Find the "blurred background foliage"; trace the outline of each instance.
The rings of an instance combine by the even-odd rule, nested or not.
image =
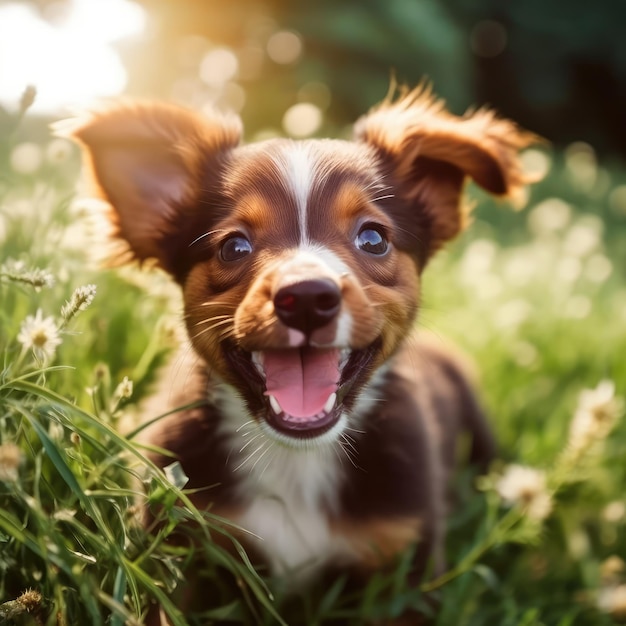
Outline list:
[[[626,4],[621,0],[526,0],[522,3],[499,0],[253,0],[135,0],[143,6],[142,33],[115,41],[127,72],[125,93],[172,98],[199,107],[210,104],[241,111],[250,137],[261,131],[284,131],[283,116],[290,107],[303,102],[318,109],[299,132],[338,132],[386,94],[392,73],[401,82],[414,84],[427,77],[454,112],[461,113],[469,106],[488,104],[559,146],[579,139],[590,143],[603,154],[626,154],[626,38],[622,35],[626,18]],[[105,6],[112,17],[115,3],[96,0],[23,0],[19,4],[30,5],[47,24],[60,26],[75,6]],[[71,77],[71,59],[62,72]],[[85,57],[86,45],[74,54]],[[26,43],[36,50],[37,40]],[[307,109],[300,108],[300,115],[306,117]]]

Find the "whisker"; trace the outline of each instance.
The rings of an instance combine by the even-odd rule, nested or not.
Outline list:
[[[225,315],[219,315],[208,318],[200,321],[195,324],[197,326],[205,324],[214,321],[222,319],[232,319],[233,317],[232,315],[228,315],[224,314]]]
[[[208,302],[204,302],[199,305],[197,305],[198,307],[217,306],[217,305],[222,306],[233,306],[233,304],[229,302],[223,301],[212,301]]]
[[[351,436],[345,433],[341,433],[341,438],[349,448],[353,450],[355,454],[357,453],[357,449],[355,445],[354,446],[354,441]]]
[[[236,431],[237,433],[241,431],[242,429],[251,424],[255,423],[256,420],[252,419],[250,420],[249,420],[236,429]],[[247,436],[245,435],[250,433],[247,433],[242,436]]]
[[[354,427],[345,426],[345,430],[349,430],[360,434],[365,434],[366,432],[366,431],[354,428]]]
[[[250,469],[250,473],[252,473],[259,462],[265,455],[269,451],[273,448],[269,444],[265,451],[261,453],[261,454],[256,460]]]
[[[392,188],[392,185],[388,185],[383,183],[382,180],[384,179],[380,178],[375,180],[365,187],[364,186],[364,191],[375,188],[380,191],[382,191],[387,190]]]
[[[402,228],[396,225],[394,228],[399,231],[404,233],[408,235],[414,239],[419,243],[423,243],[423,240],[419,236],[412,232],[407,229]]]
[[[215,301],[211,302],[204,302],[194,306],[190,311],[184,313],[182,316],[184,319],[188,319],[192,317],[197,313],[203,311],[204,307],[215,306],[220,306],[228,308],[233,310],[233,315],[235,307],[231,303],[224,301]]]
[[[347,439],[343,438],[343,442],[344,441],[348,447],[344,447],[340,440],[340,444],[346,455],[350,461],[353,466],[360,471],[364,471],[362,467],[358,464],[358,453],[356,449]]]
[[[270,465],[276,456],[276,455],[275,451],[274,454],[271,454],[268,459],[260,475],[259,476],[259,482],[263,477],[263,476]]]
[[[249,460],[253,458],[256,453],[260,450],[263,449],[267,442],[263,441],[259,447],[258,447],[250,454],[235,468],[234,468],[233,472],[239,471]]]
[[[226,320],[222,320],[200,331],[193,336],[194,339],[199,337],[204,334],[221,326],[232,323],[232,320],[228,319]],[[234,331],[234,329],[226,329],[226,334],[223,336],[228,336],[228,334],[232,334]]]
[[[220,232],[228,232],[224,229],[214,229],[216,230],[209,231],[201,235],[192,241],[188,246],[189,247],[193,246],[196,243],[206,237]]]
[[[262,433],[257,433],[255,436],[250,439],[240,448],[239,453],[242,453],[245,448],[247,447],[259,437],[262,436]]]
[[[266,319],[259,323],[255,326],[255,331],[258,332],[266,330],[267,328],[271,328],[274,325],[275,321],[274,319]]]
[[[337,447],[333,445],[332,447],[333,451],[337,457],[338,460],[340,464],[340,466],[343,466],[343,459]],[[340,442],[339,441],[339,446],[342,447]]]

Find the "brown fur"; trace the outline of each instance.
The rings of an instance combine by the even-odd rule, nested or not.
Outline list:
[[[493,194],[513,197],[529,179],[522,173],[517,153],[535,138],[485,110],[454,117],[424,88],[388,99],[355,124],[355,141],[313,140],[299,143],[277,140],[239,147],[240,125],[235,118],[203,117],[170,105],[121,103],[74,124],[72,135],[82,145],[97,192],[112,205],[112,220],[127,249],[124,259],[153,260],[173,277],[182,289],[191,351],[164,378],[164,389],[147,416],[198,400],[200,407],[176,412],[146,431],[151,444],[170,450],[189,476],[194,504],[240,523],[267,530],[269,541],[264,544],[248,540],[253,550],[276,567],[290,555],[267,527],[273,501],[284,496],[287,522],[277,510],[276,524],[284,524],[285,542],[295,551],[308,547],[295,539],[303,529],[333,566],[350,560],[349,567],[367,571],[384,566],[417,541],[413,578],[421,575],[430,559],[443,568],[447,482],[455,462],[459,433],[468,432],[473,438],[473,459],[484,466],[493,455],[493,442],[462,366],[448,351],[410,337],[418,309],[421,274],[434,252],[463,228],[466,218],[461,192],[468,177]],[[263,363],[284,354],[298,357],[304,381],[306,367],[325,355],[340,359],[334,391],[322,409],[314,402],[300,415],[275,411],[264,388]],[[319,289],[321,284],[337,302],[336,310],[318,300],[310,307],[329,315],[311,328],[290,321],[278,294],[295,299],[296,288]],[[269,451],[276,437],[281,443],[262,471],[246,452],[245,436],[255,436]],[[365,231],[387,247],[376,252],[359,240]],[[225,246],[234,241],[244,246],[234,259],[224,257]],[[326,456],[321,463],[310,450],[318,447]],[[161,466],[172,458],[154,456]],[[274,479],[262,481],[267,468]],[[304,320],[310,312],[297,309]]]

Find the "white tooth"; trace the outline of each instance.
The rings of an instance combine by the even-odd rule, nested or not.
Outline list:
[[[268,395],[269,400],[272,410],[278,415],[279,415],[283,412],[281,407],[277,400],[272,394]]]
[[[324,406],[324,412],[326,413],[330,413],[334,406],[337,398],[336,393],[332,393],[329,397],[325,405]]]
[[[258,372],[265,378],[265,374],[263,366],[263,357],[262,352],[256,351],[251,353],[251,359]]]
[[[342,351],[341,349],[340,357],[339,368],[342,369],[344,368],[349,358],[351,353],[351,349],[343,349]]]

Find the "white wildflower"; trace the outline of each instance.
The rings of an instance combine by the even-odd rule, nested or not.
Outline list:
[[[514,464],[507,467],[504,473],[496,483],[496,490],[502,499],[509,504],[522,506],[530,518],[537,520],[546,519],[552,510],[552,500],[547,490],[545,473],[539,470],[525,466]]]
[[[114,395],[116,398],[123,399],[127,399],[131,397],[133,392],[133,383],[126,375],[116,388]]]
[[[25,350],[32,349],[37,359],[44,361],[52,359],[55,353],[57,346],[61,344],[62,340],[59,336],[58,328],[53,318],[49,317],[44,318],[41,309],[38,309],[35,316],[27,316],[22,324],[17,339],[23,346]]]
[[[184,342],[184,331],[177,319],[168,316],[160,319],[157,329],[160,334],[161,344],[168,347],[178,347]]]
[[[597,605],[600,610],[611,615],[613,618],[622,619],[626,618],[626,584],[621,585],[613,585],[604,587],[599,591],[597,599]]]
[[[615,397],[615,386],[613,381],[605,380],[600,382],[595,389],[583,390],[580,395],[578,406],[571,424],[570,429],[568,448],[571,454],[586,451],[594,442],[603,440],[609,433],[622,413],[623,409],[623,399]]]
[[[61,309],[61,315],[65,324],[80,311],[84,310],[92,303],[96,293],[96,286],[92,284],[89,284],[75,289],[70,299]]]
[[[626,565],[623,559],[616,555],[611,555],[600,564],[600,574],[603,581],[608,585],[619,581],[626,570]]]
[[[18,446],[12,443],[0,444],[0,481],[7,482],[16,482],[18,478],[18,470],[21,460],[21,452]]]
[[[626,518],[626,504],[622,501],[617,500],[611,502],[606,505],[602,512],[602,518],[606,521],[610,523],[619,523]]]
[[[35,268],[28,275],[29,281],[37,288],[45,287],[48,288],[52,287],[54,285],[55,279],[54,275],[49,271],[47,269]]]
[[[43,287],[49,288],[53,285],[55,280],[54,276],[49,270],[39,268],[27,269],[25,265],[22,261],[9,261],[0,267],[0,275],[12,281],[33,285],[37,291]]]
[[[72,153],[72,146],[68,140],[61,138],[54,138],[47,146],[45,150],[46,158],[51,164],[59,164],[67,161]]]
[[[48,434],[50,438],[54,440],[59,442],[63,440],[65,436],[65,430],[62,424],[55,420],[50,420],[48,427]]]

